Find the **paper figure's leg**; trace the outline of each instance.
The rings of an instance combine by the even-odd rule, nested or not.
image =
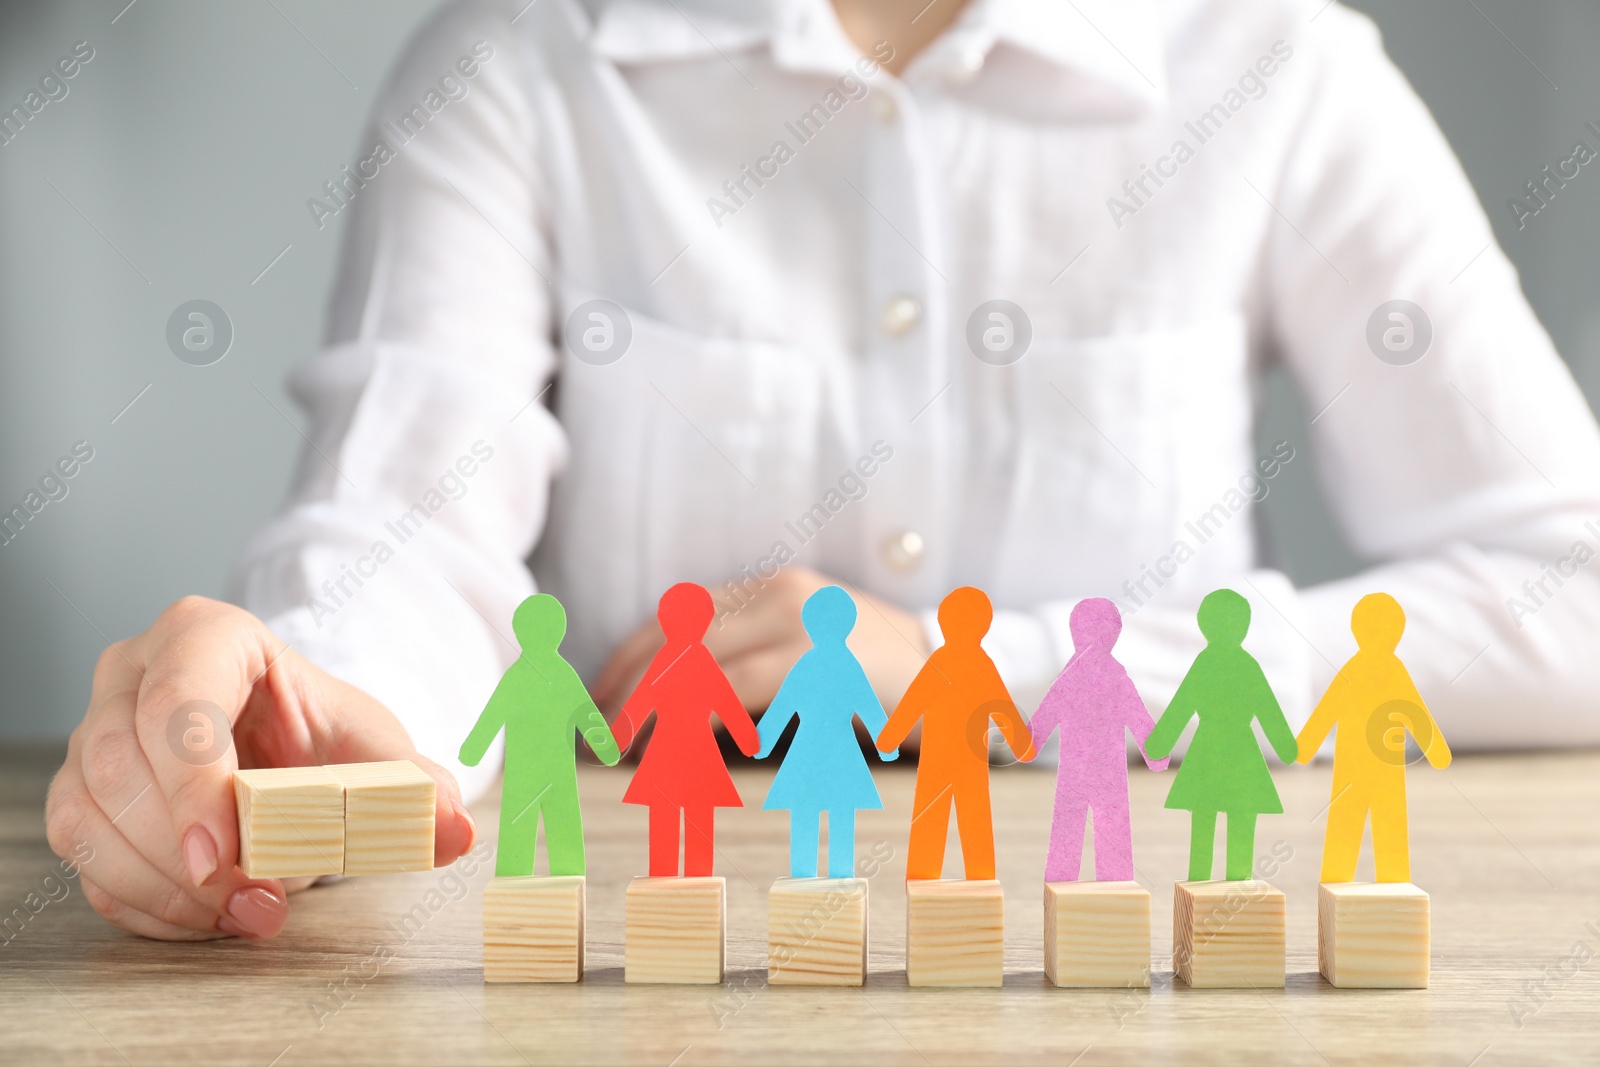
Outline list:
[[[970,880],[986,880],[995,878],[995,858],[991,807],[987,776],[983,780],[959,790],[954,800],[963,855],[966,878]]]
[[[667,804],[649,806],[649,876],[654,877],[673,877],[679,874],[679,834],[680,808]]]
[[[828,873],[830,878],[848,878],[854,876],[855,830],[855,809],[829,809],[828,814]]]
[[[1328,808],[1323,858],[1320,881],[1331,883],[1354,881],[1360,851],[1363,829],[1367,819],[1369,800],[1364,791],[1359,791],[1351,784],[1340,785],[1336,781],[1334,798]]]
[[[1058,784],[1045,872],[1045,881],[1077,881],[1080,872],[1087,805],[1083,797],[1074,790],[1061,789]],[[1096,814],[1096,853],[1097,865],[1099,858],[1099,818]]]
[[[544,789],[529,791],[520,790],[514,795],[508,792],[502,795],[499,839],[497,846],[496,877],[514,877],[531,875],[534,870],[541,799]]]
[[[1211,879],[1213,863],[1213,851],[1218,812],[1196,810],[1192,812],[1189,881],[1202,881]]]
[[[914,799],[907,860],[907,880],[941,878],[950,811],[953,798],[953,785],[942,781],[937,785],[925,784],[923,776],[919,771]]]
[[[581,813],[575,784],[563,789],[552,789],[545,797],[542,804],[549,869],[551,876],[580,876],[586,874],[586,863]]]
[[[820,812],[793,808],[790,812],[791,857],[791,878],[810,878],[816,876],[818,859]]]
[[[684,808],[684,873],[686,877],[707,877],[713,874],[714,838],[714,806],[697,806]]]
[[[1403,784],[1398,790],[1384,790],[1375,797],[1371,810],[1371,818],[1376,880],[1381,883],[1402,883],[1410,881],[1408,819]]]
[[[1131,823],[1127,797],[1114,795],[1105,799],[1093,809],[1096,880],[1102,881],[1132,881],[1135,876],[1132,854]]]
[[[1254,865],[1254,848],[1257,814],[1253,812],[1243,813],[1229,812],[1227,818],[1226,879],[1231,880],[1250,880]]]

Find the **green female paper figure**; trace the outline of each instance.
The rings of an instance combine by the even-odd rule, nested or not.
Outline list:
[[[1287,764],[1296,760],[1297,742],[1257,661],[1241,647],[1250,623],[1249,601],[1231,589],[1218,589],[1203,598],[1196,620],[1207,642],[1144,744],[1148,759],[1168,757],[1192,716],[1200,721],[1164,806],[1192,811],[1189,881],[1202,881],[1211,878],[1217,814],[1227,813],[1226,879],[1249,880],[1253,867],[1255,823],[1259,813],[1281,813],[1283,809],[1251,725],[1258,719],[1274,751]]]

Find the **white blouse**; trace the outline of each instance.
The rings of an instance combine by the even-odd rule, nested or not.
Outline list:
[[[1525,299],[1456,160],[1366,19],[1339,6],[1278,0],[978,0],[897,79],[849,44],[826,0],[543,0],[447,6],[418,32],[349,167],[308,209],[314,225],[344,224],[346,245],[325,348],[290,380],[312,423],[289,503],[241,558],[235,595],[310,659],[383,699],[474,794],[494,771],[459,768],[453,753],[515,650],[508,621],[535,582],[568,605],[567,655],[587,679],[674,581],[704,582],[728,611],[791,560],[926,614],[956,585],[982,586],[998,608],[987,646],[1026,712],[1072,653],[1067,614],[1082,596],[1116,597],[1127,621],[1116,653],[1158,711],[1201,646],[1193,609],[1208,590],[1230,585],[1252,601],[1251,649],[1297,727],[1352,646],[1348,612],[1365,591],[1390,591],[1410,616],[1401,652],[1453,747],[1596,743],[1600,587],[1575,546],[1599,544],[1600,442],[1592,416]],[[1288,444],[1256,449],[1252,425],[1264,366],[1285,363],[1313,411],[1317,470],[1348,540],[1375,564],[1361,576],[1302,590],[1263,563],[1251,507],[1299,457]]]

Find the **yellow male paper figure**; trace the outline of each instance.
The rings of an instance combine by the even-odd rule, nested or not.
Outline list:
[[[1408,823],[1405,787],[1405,736],[1408,729],[1431,765],[1441,769],[1451,762],[1451,752],[1396,651],[1406,619],[1400,605],[1386,593],[1365,595],[1353,609],[1351,627],[1359,649],[1334,678],[1298,738],[1298,762],[1307,764],[1336,725],[1333,795],[1328,811],[1321,882],[1353,882],[1364,828],[1370,813],[1377,882],[1400,883],[1410,882]]]

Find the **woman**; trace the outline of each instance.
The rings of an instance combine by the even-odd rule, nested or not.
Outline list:
[[[1032,707],[1067,659],[1070,606],[1088,595],[1122,599],[1121,658],[1152,707],[1171,695],[1194,654],[1193,611],[1205,591],[1234,584],[1261,606],[1252,647],[1297,722],[1333,674],[1352,602],[1378,582],[1408,605],[1419,645],[1407,658],[1461,747],[1594,743],[1600,582],[1582,573],[1523,621],[1505,605],[1600,514],[1600,433],[1529,305],[1460,167],[1367,20],[1336,3],[1314,13],[1292,0],[985,2],[906,0],[518,0],[449,5],[420,30],[374,108],[374,125],[311,213],[347,237],[323,352],[293,375],[311,441],[284,511],[243,554],[232,595],[249,610],[185,600],[100,661],[85,722],[51,793],[51,843],[97,846],[85,893],[113,922],[158,937],[216,937],[223,914],[251,935],[273,936],[288,916],[284,886],[241,876],[228,780],[235,753],[198,767],[170,751],[164,724],[188,700],[208,700],[233,720],[245,756],[270,762],[438,757],[440,863],[461,853],[474,832],[451,773],[476,797],[495,773],[455,762],[456,740],[516,651],[502,623],[537,586],[570,607],[570,660],[607,711],[631,691],[662,641],[652,613],[661,589],[685,579],[715,588],[722,607],[705,641],[747,709],[764,708],[807,643],[798,606],[836,580],[858,592],[857,656],[884,705],[893,707],[940,638],[934,607],[947,589],[981,585],[997,609],[986,643],[1007,689]],[[1350,544],[1384,572],[1300,589],[1270,563],[1251,505],[1314,463]],[[1317,458],[1258,454],[1253,419],[1266,367],[1285,367],[1305,397]],[[166,804],[119,813],[147,787]]]
[[[831,878],[850,878],[854,872],[855,811],[883,807],[857,740],[852,724],[857,716],[872,737],[885,726],[888,717],[854,654],[845,643],[858,617],[855,604],[842,588],[830,585],[809,596],[802,610],[802,623],[813,645],[790,670],[761,720],[758,729],[761,745],[756,758],[768,758],[791,721],[799,719],[798,730],[762,807],[767,810],[790,810],[791,878],[809,878],[817,875],[820,819],[825,811],[828,819],[828,873]],[[898,750],[880,754],[884,762],[898,759]]]
[[[1283,809],[1251,725],[1258,719],[1277,756],[1287,765],[1297,758],[1297,742],[1257,661],[1241,647],[1250,623],[1250,603],[1234,591],[1222,588],[1203,598],[1196,621],[1207,642],[1143,746],[1148,759],[1166,759],[1192,717],[1200,722],[1171,788],[1165,807],[1192,811],[1190,881],[1199,881],[1211,878],[1217,815],[1227,813],[1226,880],[1248,880],[1252,874],[1256,817],[1261,813],[1281,813]]]
[[[653,877],[678,876],[680,813],[683,821],[683,876],[710,876],[714,868],[714,808],[743,806],[716,741],[710,717],[718,715],[745,756],[753,755],[759,743],[755,725],[702,640],[715,610],[709,592],[691,582],[671,586],[660,598],[658,616],[665,641],[611,727],[619,749],[626,751],[652,713],[656,716],[655,728],[623,801],[649,807],[649,874]]]

